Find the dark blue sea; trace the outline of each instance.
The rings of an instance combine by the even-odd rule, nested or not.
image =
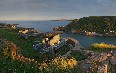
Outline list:
[[[71,22],[69,21],[0,21],[0,23],[16,24],[20,24],[18,25],[22,27],[26,27],[35,28],[37,30],[45,33],[46,32],[50,32],[54,30],[52,30],[54,27],[66,25]],[[67,37],[71,37],[79,41],[82,46],[84,46],[89,47],[91,44],[96,43],[100,43],[104,42],[105,43],[112,44],[116,45],[116,37],[106,37],[94,36],[92,37],[80,35],[74,34],[63,33],[65,34],[62,34],[62,36]]]

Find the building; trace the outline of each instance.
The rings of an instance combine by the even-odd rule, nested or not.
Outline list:
[[[11,27],[12,29],[16,29],[18,25],[19,24],[12,24]]]
[[[35,30],[33,29],[35,28],[22,28],[19,32],[18,34],[20,37],[27,38],[31,36],[35,36],[34,37],[38,36],[41,32],[39,32]]]
[[[60,42],[60,38],[59,34],[57,35],[56,35],[49,41],[49,45],[53,46],[55,44],[59,44]]]
[[[33,49],[35,50],[39,50],[41,54],[48,52],[54,50],[52,51],[57,50],[65,44],[61,42],[63,42],[63,39],[62,41],[59,34],[56,35],[55,35],[51,37],[47,37],[43,39],[42,38],[42,42],[38,44],[33,44]]]
[[[29,32],[29,30],[27,29],[23,29],[18,32],[24,34],[25,34]]]
[[[5,26],[0,26],[0,28],[8,28]]]
[[[31,32],[29,33],[34,33],[35,32],[34,28],[23,28],[18,32],[24,34]]]
[[[27,28],[27,30],[32,31],[34,31],[34,28]]]
[[[97,34],[94,32],[85,32],[85,35],[90,36],[95,36]]]
[[[6,24],[4,23],[0,23],[0,28],[2,29],[7,28]]]
[[[60,35],[58,34],[51,37],[47,38],[44,38],[42,41],[43,44],[50,44],[48,45],[52,46],[56,44],[59,44],[60,42]]]

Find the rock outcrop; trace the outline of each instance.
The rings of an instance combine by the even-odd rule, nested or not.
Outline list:
[[[86,54],[87,55],[89,56],[84,60],[79,62],[80,63],[79,68],[80,66],[80,70],[84,71],[82,72],[93,73],[93,72],[96,73],[116,73],[116,52],[115,54],[116,50],[110,51],[112,52],[104,53],[106,52],[102,53],[96,53],[91,51],[85,50],[84,51]]]

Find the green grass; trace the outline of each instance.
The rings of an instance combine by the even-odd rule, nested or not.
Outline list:
[[[36,40],[41,40],[41,38],[39,38],[43,36],[38,37],[38,38],[31,37],[27,39],[24,39],[20,37],[18,37],[17,33],[18,31],[10,29],[0,29],[0,36],[1,36],[0,38],[5,38],[9,41],[11,41],[17,45],[19,48],[20,46],[20,51],[21,49],[20,53],[24,56],[32,59],[33,58],[39,62],[42,63],[42,61],[46,60],[47,59],[49,60],[51,56],[52,55],[48,53],[44,54],[40,54],[38,51],[34,51],[32,47],[33,42]],[[3,49],[5,48],[1,48],[0,51],[0,72],[7,73],[15,73],[13,72],[18,73],[39,73],[37,72],[44,73],[48,73],[52,72],[53,73],[57,73],[61,72],[62,73],[66,72],[68,73],[75,72],[77,73],[77,70],[69,70],[71,69],[64,71],[60,70],[56,70],[53,66],[50,70],[51,71],[45,71],[41,72],[38,68],[38,66],[32,63],[26,62],[28,63],[24,63],[17,60],[13,60],[10,56],[6,57],[4,54],[4,53]],[[58,52],[61,54],[63,54],[67,52],[68,50],[69,52],[69,47],[67,47],[66,45],[62,47],[61,51]]]
[[[86,56],[85,56],[83,52],[77,51],[72,51],[71,55],[70,56],[70,57],[74,57],[75,59],[79,61],[84,60],[88,57]]]
[[[106,49],[94,48],[90,47],[90,51],[91,50],[95,52],[101,53],[102,52],[109,52],[113,50],[114,49]]]
[[[26,57],[35,58],[33,59],[41,60],[39,57],[42,55],[38,52],[33,50],[32,46],[34,41],[36,40],[40,40],[38,36],[38,38],[29,37],[31,38],[26,39],[22,38],[17,35],[18,31],[10,29],[0,29],[0,35],[4,38],[5,38],[10,41],[11,41],[17,45],[19,48],[20,46],[20,50],[22,51],[20,51],[22,55],[24,55]]]
[[[18,31],[10,29],[0,29],[0,35],[8,40],[14,42],[19,48],[20,46],[20,53],[26,57],[31,58],[35,58],[33,59],[37,60],[41,62],[47,59],[47,60],[51,59],[51,54],[48,53],[44,54],[40,54],[40,52],[38,51],[33,50],[32,44],[33,46],[35,40],[36,41],[41,41],[41,40],[44,35],[44,34],[39,35],[41,36],[35,37],[30,37],[27,39],[22,38],[17,35]],[[65,47],[62,47],[63,51],[61,50],[58,52],[61,54],[63,54],[67,52],[67,50],[69,50],[67,46],[63,46]]]
[[[74,48],[75,46],[75,42],[73,42],[73,41],[69,39],[67,42],[67,44],[71,44]]]
[[[57,52],[58,54],[63,55],[67,53],[69,50],[70,52],[70,47],[66,45],[62,45],[64,46],[57,50]]]

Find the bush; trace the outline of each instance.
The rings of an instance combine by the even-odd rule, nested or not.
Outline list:
[[[116,48],[116,46],[108,44],[102,43],[99,44],[97,43],[91,45],[91,50],[101,52],[105,51],[103,52],[108,52],[112,50],[115,50]]]

